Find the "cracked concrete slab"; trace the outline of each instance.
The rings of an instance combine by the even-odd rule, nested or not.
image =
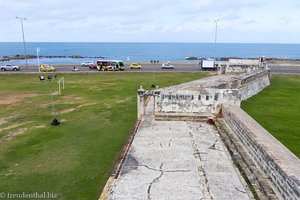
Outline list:
[[[214,199],[231,200],[250,199],[237,171],[233,166],[231,159],[222,144],[214,127],[206,123],[200,122],[168,121],[155,121],[153,117],[153,103],[152,99],[146,109],[146,115],[144,119],[141,123],[133,142],[120,175],[110,190],[109,199],[113,200],[132,199],[146,199],[150,200],[161,199]]]

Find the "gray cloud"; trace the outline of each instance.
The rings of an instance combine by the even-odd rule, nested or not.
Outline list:
[[[1,25],[6,28],[0,30],[0,41],[20,41],[20,25],[19,21],[15,19],[16,15],[29,18],[24,24],[26,35],[28,41],[156,41],[184,41],[199,40],[203,41],[210,40],[214,30],[214,19],[219,18],[220,38],[224,38],[230,40],[233,31],[238,32],[253,30],[267,33],[272,30],[272,36],[270,39],[276,40],[276,33],[280,26],[284,26],[286,30],[281,30],[288,36],[291,30],[300,34],[300,30],[296,26],[299,20],[298,13],[299,2],[295,0],[287,0],[284,2],[276,2],[269,0],[238,0],[234,1],[222,0],[153,0],[149,1],[143,0],[31,0],[0,0],[0,6],[2,10],[0,21]],[[247,41],[247,34],[239,34],[235,40]]]

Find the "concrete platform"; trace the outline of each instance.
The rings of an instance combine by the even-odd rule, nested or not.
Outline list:
[[[214,127],[206,123],[202,122],[168,121],[154,121],[153,110],[153,101],[150,101],[146,111],[146,115],[139,128],[119,177],[115,182],[110,190],[109,199],[114,200],[143,199],[186,199],[190,200],[197,199],[212,199],[233,200],[250,199],[247,188],[245,188],[240,176],[234,167],[230,158],[222,144]]]

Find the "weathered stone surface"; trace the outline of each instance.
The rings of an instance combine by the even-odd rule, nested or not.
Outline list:
[[[160,90],[160,95],[156,96],[155,113],[161,115],[171,113],[178,113],[176,114],[188,113],[196,115],[208,115],[212,113],[219,113],[222,104],[227,104],[240,106],[241,101],[246,99],[258,93],[270,84],[268,73],[266,70],[255,70],[248,73],[229,75],[220,75],[186,83]]]
[[[150,101],[146,111],[146,116],[142,122],[130,149],[129,154],[120,175],[111,191],[109,199],[191,199],[226,199],[230,200],[239,199],[250,199],[241,181],[239,176],[234,168],[230,158],[227,154],[213,126],[200,122],[168,121],[155,121],[153,118],[153,101]]]
[[[212,113],[218,113],[221,109],[226,121],[233,131],[225,137],[226,142],[232,143],[230,150],[234,159],[238,162],[261,199],[300,199],[300,161],[273,137],[238,107],[242,101],[258,93],[270,84],[268,70],[258,62],[247,61],[242,64],[238,62],[219,66],[226,67],[220,71],[228,75],[219,75],[174,86],[154,91],[142,91],[145,96],[150,95],[152,99],[144,111],[145,104],[144,97],[139,90],[138,95],[138,117],[143,120],[132,145],[120,175],[111,190],[109,199],[249,199],[247,192],[217,134],[213,127],[202,122],[204,117],[212,116]]]
[[[246,148],[252,157],[254,162],[256,163],[273,184],[276,189],[280,194],[283,199],[300,199],[300,160],[260,125],[255,121],[241,109],[235,106],[223,105],[222,111],[224,118],[240,140],[245,148]]]

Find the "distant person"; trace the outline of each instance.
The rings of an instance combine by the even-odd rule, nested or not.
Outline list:
[[[78,71],[78,67],[77,69],[75,65],[72,70],[72,71],[77,72]]]

